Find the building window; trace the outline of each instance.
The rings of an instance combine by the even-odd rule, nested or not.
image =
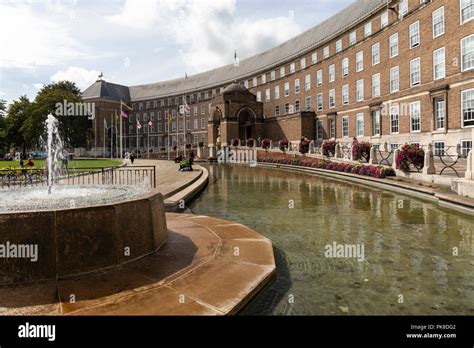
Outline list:
[[[205,118],[202,118],[201,121],[201,129],[205,130],[204,129],[206,128],[206,122]]]
[[[380,110],[377,110],[372,112],[372,135],[375,136],[379,136],[380,134]]]
[[[356,133],[357,137],[363,137],[364,135],[364,114],[362,113],[358,113],[356,116]]]
[[[315,53],[312,53],[311,58],[312,64],[316,64],[318,61],[318,59],[317,52],[313,52]]]
[[[338,53],[342,51],[342,39],[338,40],[336,42],[336,53]]]
[[[271,81],[275,81],[276,77],[276,72],[275,71],[271,71]]]
[[[333,89],[329,91],[329,108],[334,108],[336,103],[335,100],[335,89]]]
[[[390,108],[390,115],[391,129],[390,127],[391,134],[398,134],[399,132],[399,106],[397,105],[392,105]]]
[[[416,23],[411,24],[409,28],[410,40],[410,48],[412,49],[419,46],[420,42],[420,26],[419,21],[414,22]]]
[[[302,58],[300,61],[300,67],[301,69],[305,69],[306,67],[306,58]]]
[[[295,94],[299,94],[300,90],[300,80],[298,79],[297,78],[294,82],[294,90]]]
[[[249,86],[248,80],[245,80],[244,83],[245,88],[247,88],[248,90]]]
[[[318,70],[317,73],[317,86],[322,86],[323,82],[323,72],[322,70]]]
[[[433,62],[434,80],[438,80],[444,78],[445,78],[445,48],[443,47],[433,52]]]
[[[265,94],[265,101],[268,102],[271,100],[270,89],[266,89]]]
[[[330,139],[334,139],[336,137],[335,120],[333,119],[329,119],[329,137]]]
[[[345,77],[349,75],[349,60],[348,58],[344,58],[342,61],[342,73],[343,77]]]
[[[358,80],[356,83],[356,98],[357,102],[363,101],[364,99],[364,80]]]
[[[191,126],[189,118],[187,121],[186,119],[186,130],[191,130]]]
[[[462,72],[474,69],[474,34],[473,34],[461,40],[461,44],[462,66]]]
[[[279,117],[280,115],[280,107],[281,106],[277,105],[275,107],[275,117]]]
[[[420,132],[421,128],[420,121],[420,102],[415,102],[410,104],[410,116],[411,132]]]
[[[322,111],[323,109],[323,94],[321,93],[320,92],[317,96],[317,111]]]
[[[262,100],[262,95],[261,91],[257,91],[256,94],[256,98],[257,102],[261,102]]]
[[[410,78],[411,86],[415,86],[420,84],[421,80],[420,73],[420,58],[419,58],[412,60],[410,63]]]
[[[301,101],[297,100],[295,102],[295,113],[299,113],[300,111],[300,102]]]
[[[399,90],[399,68],[398,66],[390,69],[390,92],[393,93],[398,92]]]
[[[364,53],[365,52],[361,51],[356,54],[356,72],[360,72],[364,70]]]
[[[389,20],[388,11],[386,11],[381,14],[381,28],[383,28],[387,26],[388,26],[389,22]]]
[[[381,92],[380,79],[380,73],[379,73],[372,76],[372,97],[375,98],[380,97]]]
[[[280,78],[286,77],[285,76],[285,67],[281,67],[280,70]]]
[[[284,91],[285,97],[288,97],[290,94],[290,89],[289,82],[286,82],[284,85]]]
[[[323,58],[328,58],[330,53],[329,54],[330,50],[329,52],[329,46],[325,46],[327,47],[324,47],[323,52]]]
[[[198,123],[198,119],[194,119],[194,123],[193,121],[194,125],[194,130],[197,130],[199,127]]]
[[[444,12],[444,6],[438,9],[432,13],[432,20],[433,38],[439,37],[445,33]]]
[[[357,42],[357,33],[358,32],[354,31],[349,34],[349,44],[352,45],[356,44]]]
[[[347,116],[343,116],[342,119],[342,137],[346,138],[349,137],[349,117]]]
[[[445,101],[444,97],[440,97],[435,99],[434,102],[435,125],[437,130],[444,129],[445,129],[446,110],[445,105]]]
[[[309,91],[311,88],[311,75],[306,75],[305,78],[305,91]]]
[[[262,74],[261,78],[262,82],[262,84],[266,84],[266,74]]]
[[[280,97],[280,86],[275,86],[275,90],[274,91],[275,95],[275,99],[279,99]]]
[[[335,81],[335,65],[333,64],[332,63],[329,67],[329,81],[330,83]]]
[[[290,105],[289,103],[285,103],[285,115],[288,115],[290,112]]]
[[[398,56],[399,50],[399,46],[398,33],[394,33],[396,34],[391,35],[389,39],[389,43],[390,49],[389,47],[390,53],[390,58],[394,58],[394,57]]]
[[[403,19],[408,12],[408,0],[402,0],[399,5],[399,19]]]
[[[205,107],[203,104],[201,107],[201,115],[205,115]]]
[[[461,23],[464,24],[474,18],[474,0],[460,0],[461,2]]]
[[[306,112],[310,112],[312,111],[311,104],[311,97],[309,96],[308,95],[305,99],[305,110]]]
[[[467,90],[462,92],[462,107],[463,127],[474,126],[474,89],[470,89],[472,90]]]
[[[323,122],[321,120],[317,120],[316,125],[316,137],[318,140],[322,140],[323,138]]]
[[[290,66],[290,73],[295,73],[296,69],[296,65],[295,63],[291,63]]]
[[[345,105],[349,104],[349,84],[348,86],[347,84],[342,86],[342,101],[343,105]]]
[[[472,140],[461,140],[461,153],[462,157],[466,158],[471,150],[472,150]]]
[[[445,156],[445,142],[443,141],[438,141],[434,142],[434,156]]]
[[[372,23],[370,22],[366,24],[365,23],[364,30],[364,36],[365,38],[369,37],[372,33]]]
[[[380,45],[381,44],[377,43],[372,46],[372,65],[376,65],[380,63]]]
[[[160,111],[158,111],[157,116],[158,121],[161,121],[162,119],[162,112]]]

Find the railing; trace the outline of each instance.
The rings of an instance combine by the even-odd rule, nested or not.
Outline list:
[[[439,149],[433,149],[434,154],[434,158],[440,160],[436,165],[437,168],[441,168],[439,175],[448,174],[455,174],[458,178],[462,177],[460,171],[466,167],[468,163],[462,163],[466,161],[460,153],[459,148],[454,146],[450,146]]]
[[[152,188],[156,188],[156,170],[155,166],[135,166],[131,167],[88,168],[67,169],[61,168],[55,181],[60,185],[76,185],[80,186],[93,185],[110,185],[123,186],[148,185]],[[14,169],[0,170],[0,188],[13,188],[29,186],[45,186],[49,183],[46,169],[28,169]]]

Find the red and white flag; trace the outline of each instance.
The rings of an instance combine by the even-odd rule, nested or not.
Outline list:
[[[139,121],[138,119],[137,122],[137,128],[140,129],[142,128],[142,126]]]
[[[149,127],[153,128],[153,122],[150,120],[148,124]]]

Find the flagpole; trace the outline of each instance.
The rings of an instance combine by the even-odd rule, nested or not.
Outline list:
[[[118,128],[118,124],[117,113],[115,109],[114,115],[115,121],[115,125],[114,129],[115,133],[115,140],[116,154],[115,158],[117,159],[118,158],[119,146],[118,140],[119,140]]]
[[[185,159],[186,157],[186,110],[184,110],[183,117],[183,143],[184,141],[183,147],[184,145],[183,152]],[[184,94],[182,100],[183,102],[184,100]]]
[[[113,159],[113,136],[112,131],[114,123],[113,120],[113,116],[111,113],[111,139],[110,152],[111,150],[110,158]]]
[[[168,154],[168,161],[170,161],[170,130],[171,126],[169,116],[168,114],[168,119],[166,121],[168,125],[168,136],[167,140]]]
[[[147,157],[149,160],[150,150],[150,126],[148,123],[148,132],[147,147]]]
[[[106,117],[104,114],[104,122],[103,126],[104,128],[103,145],[103,158],[106,158],[106,131],[107,125],[106,121]]]
[[[136,130],[136,149],[137,155],[136,153],[137,159],[139,155],[138,148],[139,144],[138,143],[138,132],[139,130],[138,125],[138,121],[137,119]]]
[[[120,146],[119,144],[120,152],[120,159],[123,159],[123,129],[122,114],[123,108],[122,104],[122,100],[120,100],[120,114],[119,118],[120,122]]]

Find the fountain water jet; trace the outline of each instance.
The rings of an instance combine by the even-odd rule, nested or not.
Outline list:
[[[59,124],[57,119],[51,114],[49,114],[45,122],[47,131],[47,141],[46,145],[48,157],[47,158],[48,180],[48,194],[52,194],[51,193],[52,186],[57,176],[58,168],[58,161],[63,159],[63,142],[59,134]]]

